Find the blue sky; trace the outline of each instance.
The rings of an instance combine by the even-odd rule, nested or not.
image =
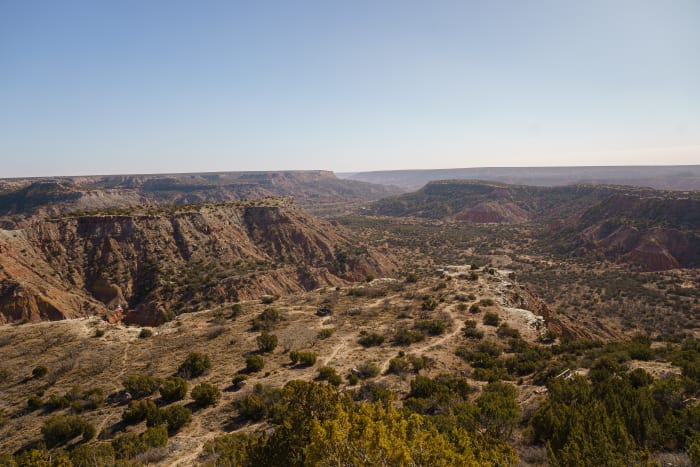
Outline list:
[[[0,0],[0,177],[53,175],[238,170],[325,169],[339,171],[490,166],[667,164],[700,164],[700,2],[696,0],[639,0],[347,1],[169,1],[148,0],[80,1]]]

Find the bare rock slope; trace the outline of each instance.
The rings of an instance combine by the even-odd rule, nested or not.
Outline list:
[[[358,246],[348,231],[306,213],[288,199],[266,198],[258,200],[216,204],[133,208],[128,214],[104,212],[37,221],[25,229],[0,231],[0,321],[58,319],[97,314],[114,321],[124,320],[146,324],[159,324],[182,312],[205,308],[216,303],[261,297],[265,294],[285,294],[362,278],[369,274],[384,275],[394,273],[394,261],[388,253]]]

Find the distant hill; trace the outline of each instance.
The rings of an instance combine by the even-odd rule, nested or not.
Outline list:
[[[645,270],[661,270],[682,267],[700,267],[700,191],[681,192],[606,185],[581,185],[540,187],[479,181],[448,180],[429,183],[418,191],[377,201],[367,210],[371,214],[403,217],[407,216],[458,222],[493,223],[533,223],[541,227],[540,237],[552,250],[565,255],[603,255],[611,259],[633,264]]]
[[[640,186],[666,190],[700,190],[700,165],[690,165],[686,166],[625,166],[587,167],[528,167],[462,168],[425,170],[405,170],[377,171],[337,174],[341,178],[399,187],[405,190],[416,190],[431,181],[453,179],[474,179],[507,183],[541,186],[553,186],[586,183]]]
[[[123,175],[68,177],[32,179],[0,179],[0,226],[10,229],[29,220],[70,212],[140,205],[169,204],[183,205],[192,203],[221,202],[269,196],[293,197],[298,205],[317,214],[336,214],[352,203],[364,202],[399,193],[398,189],[359,181],[339,179],[330,171],[281,171],[277,172],[237,172],[149,175]]]

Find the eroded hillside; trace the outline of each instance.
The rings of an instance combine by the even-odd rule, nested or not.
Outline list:
[[[131,322],[159,324],[182,312],[204,308],[225,301],[250,299],[264,294],[279,295],[303,291],[322,285],[339,285],[368,276],[395,273],[395,261],[389,252],[357,245],[349,231],[305,213],[289,199],[268,198],[254,201],[204,205],[133,208],[127,211],[95,213],[60,217],[36,222],[22,230],[0,231],[0,313],[4,321],[58,319],[93,315],[105,316],[112,321],[126,320]]]
[[[430,183],[416,192],[377,201],[369,211],[375,214],[398,217],[414,217],[452,222],[520,224],[529,225],[533,231],[533,239],[547,243],[552,251],[564,255],[596,255],[635,266],[643,270],[654,271],[678,268],[692,268],[700,266],[700,199],[697,192],[668,192],[641,188],[589,185],[578,185],[559,187],[541,187],[472,181],[441,181]]]

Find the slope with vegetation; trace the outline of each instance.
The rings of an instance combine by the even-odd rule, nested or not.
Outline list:
[[[0,348],[3,421],[0,429],[6,465],[95,465],[140,465],[323,465],[344,462],[348,465],[626,465],[657,461],[689,462],[700,454],[697,398],[700,385],[700,346],[697,339],[659,345],[642,333],[614,342],[559,337],[548,328],[554,323],[521,307],[537,300],[501,271],[455,264],[436,271],[418,268],[400,280],[379,279],[340,288],[327,287],[295,295],[230,304],[217,310],[185,314],[141,337],[140,328],[113,326],[95,319],[4,326]],[[373,333],[384,338],[365,346],[363,338]],[[319,317],[315,311],[325,307],[334,311]],[[28,360],[37,367],[28,371]]]

